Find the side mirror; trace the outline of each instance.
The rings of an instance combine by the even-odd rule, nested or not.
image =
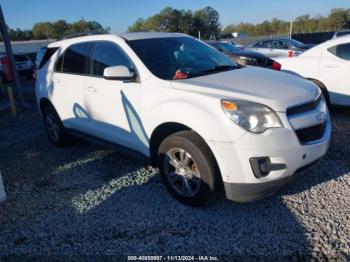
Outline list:
[[[105,68],[104,70],[103,77],[108,80],[115,80],[130,81],[134,81],[136,80],[136,76],[135,72],[131,71],[125,66],[120,65],[118,66],[114,66]]]

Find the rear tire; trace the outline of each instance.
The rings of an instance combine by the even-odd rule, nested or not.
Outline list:
[[[63,124],[56,111],[52,105],[47,105],[43,110],[42,114],[44,123],[45,130],[50,140],[54,146],[59,147],[63,147],[69,144],[70,140],[70,138],[66,130],[63,125]]]
[[[218,168],[216,168],[216,161],[211,151],[207,145],[199,135],[192,131],[181,131],[166,138],[161,144],[158,151],[158,164],[161,176],[169,192],[178,200],[186,205],[197,206],[201,206],[205,204],[214,197],[219,180]]]

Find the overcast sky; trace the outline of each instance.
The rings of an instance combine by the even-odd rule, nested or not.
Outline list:
[[[62,0],[58,1],[30,0],[0,0],[7,23],[11,28],[31,29],[33,24],[40,21],[54,21],[60,19],[64,19],[70,22],[77,21],[83,16],[85,20],[96,20],[104,26],[110,26],[112,33],[123,32],[137,19],[141,17],[146,18],[158,12],[165,7],[169,6],[174,8],[196,10],[207,6],[211,6],[219,12],[222,25],[225,26],[232,23],[245,22],[257,23],[274,18],[289,20],[304,14],[319,15],[327,15],[332,8],[340,7],[345,8],[350,8],[350,0],[272,0],[268,1],[254,0],[146,0]]]

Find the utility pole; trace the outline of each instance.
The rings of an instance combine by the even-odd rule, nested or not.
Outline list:
[[[13,74],[13,79],[15,87],[15,94],[18,99],[19,105],[22,109],[28,108],[28,107],[25,101],[22,90],[20,81],[16,67],[16,64],[14,58],[10,40],[8,33],[6,24],[1,5],[0,3],[0,29],[3,39],[6,51],[12,68]]]
[[[291,20],[290,25],[290,29],[289,36],[291,40],[292,37],[293,23],[293,20]]]
[[[83,15],[81,19],[83,26],[83,32],[87,32],[85,25],[86,25],[85,22]]]
[[[198,39],[201,40],[201,33],[202,32],[198,31]]]

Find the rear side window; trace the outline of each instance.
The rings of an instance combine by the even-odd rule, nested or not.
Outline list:
[[[254,47],[259,48],[271,48],[271,41],[261,41],[257,43],[254,45]]]
[[[350,61],[350,43],[346,43],[348,44],[343,44],[331,47],[327,49],[330,52],[336,56],[342,59]]]
[[[90,43],[79,43],[81,44],[76,44],[69,47],[65,52],[63,56],[63,59],[62,72],[67,73],[81,74],[85,74],[86,72],[86,63],[88,59],[89,55]]]
[[[263,45],[264,42],[257,42],[254,46],[254,47],[259,48],[263,48],[264,47],[264,43]]]
[[[55,47],[51,47],[53,48],[46,48],[40,49],[36,57],[36,61],[35,62],[36,66],[38,66],[38,69],[41,69],[48,61],[57,50],[59,48]]]
[[[96,42],[94,48],[92,59],[92,63],[91,74],[95,76],[103,76],[104,69],[107,67],[121,65],[125,66],[131,70],[133,68],[132,64],[129,59],[126,55],[119,47],[112,43],[106,42]]]

